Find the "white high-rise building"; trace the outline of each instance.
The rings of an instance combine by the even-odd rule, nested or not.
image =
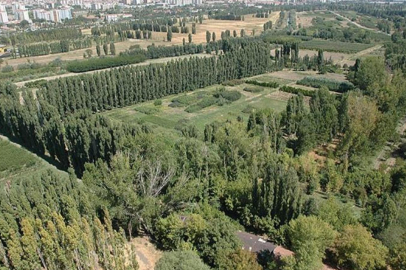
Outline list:
[[[17,10],[16,14],[15,15],[15,19],[20,20],[20,21],[25,20],[29,22],[31,22],[31,19],[29,18],[29,14],[28,10]]]
[[[168,0],[168,2],[167,2],[169,5],[178,6],[190,5],[194,3],[194,1],[192,0]]]
[[[33,14],[35,19],[43,19],[47,21],[60,22],[63,20],[68,19],[72,19],[72,13],[70,8],[68,7],[64,7],[64,8],[53,10],[42,10],[44,9],[33,10]]]
[[[72,19],[71,7],[63,7],[63,8],[56,10],[57,16],[58,19],[55,21],[60,22],[63,20],[68,19]]]
[[[7,23],[9,22],[8,17],[6,10],[6,9],[5,5],[1,4],[0,5],[0,23]]]
[[[55,21],[53,12],[52,11],[48,11],[41,9],[36,9],[38,10],[33,10],[33,15],[35,19],[42,19],[46,21]]]
[[[19,4],[21,3],[14,2],[12,6],[12,10],[14,15],[14,19],[22,21],[23,20],[27,20],[25,21],[31,22],[31,19],[30,19],[28,10],[26,10],[25,5]]]

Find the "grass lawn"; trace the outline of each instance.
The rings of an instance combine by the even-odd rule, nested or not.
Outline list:
[[[11,180],[16,177],[30,177],[34,175],[38,174],[48,169],[52,169],[56,171],[62,175],[67,175],[67,173],[57,170],[56,168],[27,150],[9,142],[2,138],[0,141],[0,181],[6,181]]]
[[[181,94],[167,97],[162,99],[162,105],[155,106],[153,101],[146,102],[129,107],[112,110],[102,113],[112,119],[129,123],[133,122],[140,123],[148,123],[162,130],[173,130],[181,126],[192,124],[203,132],[205,125],[217,121],[223,122],[227,120],[234,120],[239,116],[247,121],[250,111],[257,109],[261,109],[270,108],[276,111],[283,111],[286,107],[287,99],[281,98],[276,98],[270,94],[278,89],[264,88],[264,91],[257,93],[252,93],[242,90],[249,85],[243,84],[234,87],[226,86],[226,91],[237,91],[241,93],[241,98],[229,104],[225,104],[221,106],[217,104],[204,108],[196,112],[189,113],[185,111],[188,105],[181,107],[173,107],[169,106],[175,98],[188,96],[190,100],[194,100],[193,96],[210,96],[221,86],[217,85],[208,87],[185,94]],[[272,77],[271,73],[250,78],[263,81],[276,81],[283,86],[293,81]],[[151,112],[153,113],[148,113],[148,107]]]

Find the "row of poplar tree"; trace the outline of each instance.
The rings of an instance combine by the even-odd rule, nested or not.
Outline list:
[[[21,43],[26,44],[38,42],[50,41],[57,40],[64,40],[68,39],[71,40],[78,39],[82,38],[82,33],[80,29],[72,28],[57,28],[55,29],[39,30],[14,34],[9,37],[10,44],[15,46]]]
[[[61,53],[87,48],[90,48],[92,45],[92,39],[88,38],[81,38],[83,39],[73,40],[66,39],[55,42],[47,43],[42,43],[23,45],[18,45],[18,57],[27,57],[52,54]],[[16,52],[13,52],[14,55],[17,56]]]
[[[135,67],[126,67],[93,74],[63,78],[56,80],[50,81],[41,89],[36,92],[36,98],[28,91],[19,96],[11,85],[2,86],[1,94],[0,126],[3,134],[15,139],[35,152],[42,155],[47,152],[66,169],[72,165],[78,175],[82,174],[85,162],[93,162],[100,158],[106,160],[120,149],[120,138],[138,133],[134,128],[111,123],[103,117],[82,112],[88,110],[95,112],[131,105],[140,102],[193,90],[222,82],[227,80],[251,76],[264,73],[270,66],[269,48],[267,44],[254,43],[250,45],[217,57],[194,58],[172,61],[166,64]]]
[[[160,18],[162,19],[148,20],[137,20],[134,22],[122,22],[101,26],[93,27],[91,30],[91,34],[96,36],[100,36],[103,34],[112,35],[116,32],[132,30],[148,31],[161,32],[167,32],[169,28],[174,32],[179,32],[179,29],[186,29],[186,23],[191,20],[196,21],[195,19],[181,18],[183,19],[173,18]],[[197,23],[193,22],[191,27],[195,28]],[[184,33],[186,33],[190,32],[188,30]]]

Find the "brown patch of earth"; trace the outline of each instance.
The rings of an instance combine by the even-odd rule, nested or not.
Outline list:
[[[152,270],[154,269],[156,264],[161,257],[162,256],[162,252],[156,249],[156,247],[150,242],[149,238],[144,236],[145,237],[139,237],[132,239],[132,240],[129,244],[135,245],[134,246],[135,250],[138,264],[139,264],[139,270]]]

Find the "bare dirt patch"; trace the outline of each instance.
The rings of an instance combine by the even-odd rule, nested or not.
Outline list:
[[[324,51],[323,54],[325,59],[329,59],[331,58],[334,62],[335,63],[339,61],[341,61],[348,58],[352,56],[351,54],[340,53],[336,52],[328,52]],[[318,51],[314,50],[299,49],[299,56],[301,57],[305,57],[303,56],[308,55],[309,57],[316,56],[318,55]]]
[[[302,79],[306,76],[311,75],[303,72],[301,73],[293,71],[287,70],[282,70],[284,71],[280,71],[274,72],[269,74],[269,76],[281,79],[293,81],[297,81]]]
[[[315,16],[311,16],[306,12],[298,12],[297,15],[297,22],[298,26],[300,24],[302,28],[312,27],[312,21]]]
[[[283,101],[287,101],[292,97],[296,95],[294,94],[281,91],[278,90],[278,91],[273,92],[267,95],[266,96],[266,97],[277,100]]]
[[[137,237],[132,240],[130,243],[134,245],[136,253],[137,261],[139,265],[139,270],[153,270],[155,266],[155,265],[161,257],[162,256],[162,252],[156,249],[156,248],[150,241],[148,237]]]

